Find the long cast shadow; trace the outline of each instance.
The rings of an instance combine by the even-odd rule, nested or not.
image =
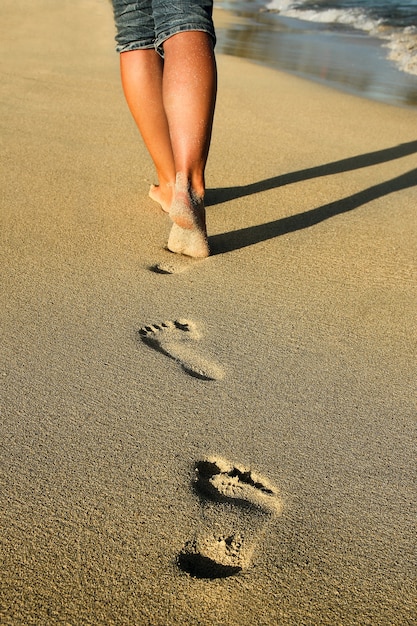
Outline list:
[[[205,201],[206,207],[211,206],[249,195],[270,190],[281,186],[314,178],[324,176],[360,169],[364,167],[375,165],[407,156],[417,152],[417,139],[397,146],[396,146],[358,156],[346,158],[335,162],[280,175],[246,185],[233,187],[212,189],[207,191]]]
[[[239,249],[289,233],[312,226],[332,217],[355,209],[371,201],[397,191],[415,186],[417,186],[417,168],[406,173],[387,181],[380,183],[350,196],[302,213],[263,224],[216,235],[209,238],[210,247],[213,255],[224,253]],[[416,146],[417,142],[413,142]]]

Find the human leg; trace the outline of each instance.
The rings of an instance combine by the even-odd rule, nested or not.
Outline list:
[[[159,54],[153,49],[143,49],[124,52],[120,54],[120,63],[123,88],[127,103],[153,161],[156,169],[159,185],[151,187],[150,196],[155,200],[160,203],[163,209],[168,212],[171,205],[175,179],[175,167],[167,118],[163,102],[163,61]]]
[[[156,167],[159,185],[151,187],[150,196],[169,212],[175,227],[170,235],[169,246],[173,251],[198,256],[207,256],[208,250],[203,199],[205,188],[204,174],[210,141],[216,94],[216,67],[213,48],[215,37],[211,16],[212,0],[184,0],[178,3],[170,3],[163,0],[113,0],[121,67],[123,89],[130,109]],[[156,51],[163,53],[164,61],[159,57]]]
[[[112,0],[116,31],[117,50],[120,54],[120,61],[122,84],[128,105],[154,162],[158,178],[159,185],[151,188],[150,195],[159,202],[164,210],[168,211],[172,201],[172,196],[175,179],[175,171],[167,121],[162,101],[162,83],[163,61],[155,49],[155,28],[153,0]]]
[[[170,37],[164,44],[165,61],[152,49],[127,51],[120,54],[122,83],[127,103],[155,165],[160,187],[151,187],[150,196],[160,203],[168,211],[172,201],[173,183],[177,179],[177,201],[174,205],[171,217],[180,227],[195,228],[197,218],[201,223],[203,211],[201,207],[205,189],[204,175],[210,142],[216,94],[216,68],[212,38],[207,33],[198,31],[185,31]]]
[[[216,66],[212,39],[207,33],[198,31],[179,32],[164,42],[165,61],[163,75],[163,102],[168,121],[172,148],[175,164],[176,174],[181,173],[189,182],[192,190],[199,196],[204,195],[205,187],[204,174],[210,143],[216,95]]]
[[[212,37],[203,31],[186,31],[177,34],[164,41],[163,101],[168,123],[176,175],[174,199],[169,212],[174,224],[167,246],[175,252],[179,252],[193,256],[208,256],[208,250],[205,220],[204,198],[205,188],[205,170],[210,143],[216,97],[217,79]]]

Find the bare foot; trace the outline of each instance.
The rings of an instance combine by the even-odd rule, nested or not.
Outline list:
[[[177,173],[173,202],[169,211],[169,215],[174,223],[168,241],[168,249],[173,252],[199,258],[206,258],[209,254],[209,248],[207,238],[204,201],[202,196],[199,196],[190,189],[188,181],[182,173]]]
[[[202,227],[205,223],[205,215],[203,197],[196,194],[191,188],[188,179],[183,173],[179,172],[176,176],[173,201],[169,211],[172,221],[184,229],[193,229],[197,226]]]
[[[208,244],[206,230],[196,228],[192,230],[182,228],[175,223],[174,223],[171,229],[168,241],[167,248],[172,252],[185,255],[196,258],[205,258],[209,256],[210,252]]]
[[[164,191],[160,185],[153,185],[153,183],[150,187],[149,194],[148,194],[151,199],[158,203],[164,212],[169,213],[172,201],[173,185],[166,185],[167,189]]]

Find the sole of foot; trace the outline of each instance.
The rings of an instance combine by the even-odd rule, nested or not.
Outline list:
[[[210,251],[207,238],[206,230],[197,228],[190,230],[182,228],[175,223],[172,226],[169,236],[167,247],[170,251],[178,254],[182,254],[194,258],[202,259],[206,258],[210,255]]]

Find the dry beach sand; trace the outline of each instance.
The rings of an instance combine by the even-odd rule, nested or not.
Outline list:
[[[415,483],[415,247],[417,163],[417,111],[363,100],[234,58],[219,57],[220,88],[208,177],[207,212],[212,257],[197,262],[164,250],[170,221],[147,196],[154,172],[121,95],[110,5],[102,0],[3,0],[0,7],[2,168],[1,173],[1,461],[0,522],[1,569],[0,622],[6,625],[182,625],[227,626],[325,624],[402,625],[415,623]]]

